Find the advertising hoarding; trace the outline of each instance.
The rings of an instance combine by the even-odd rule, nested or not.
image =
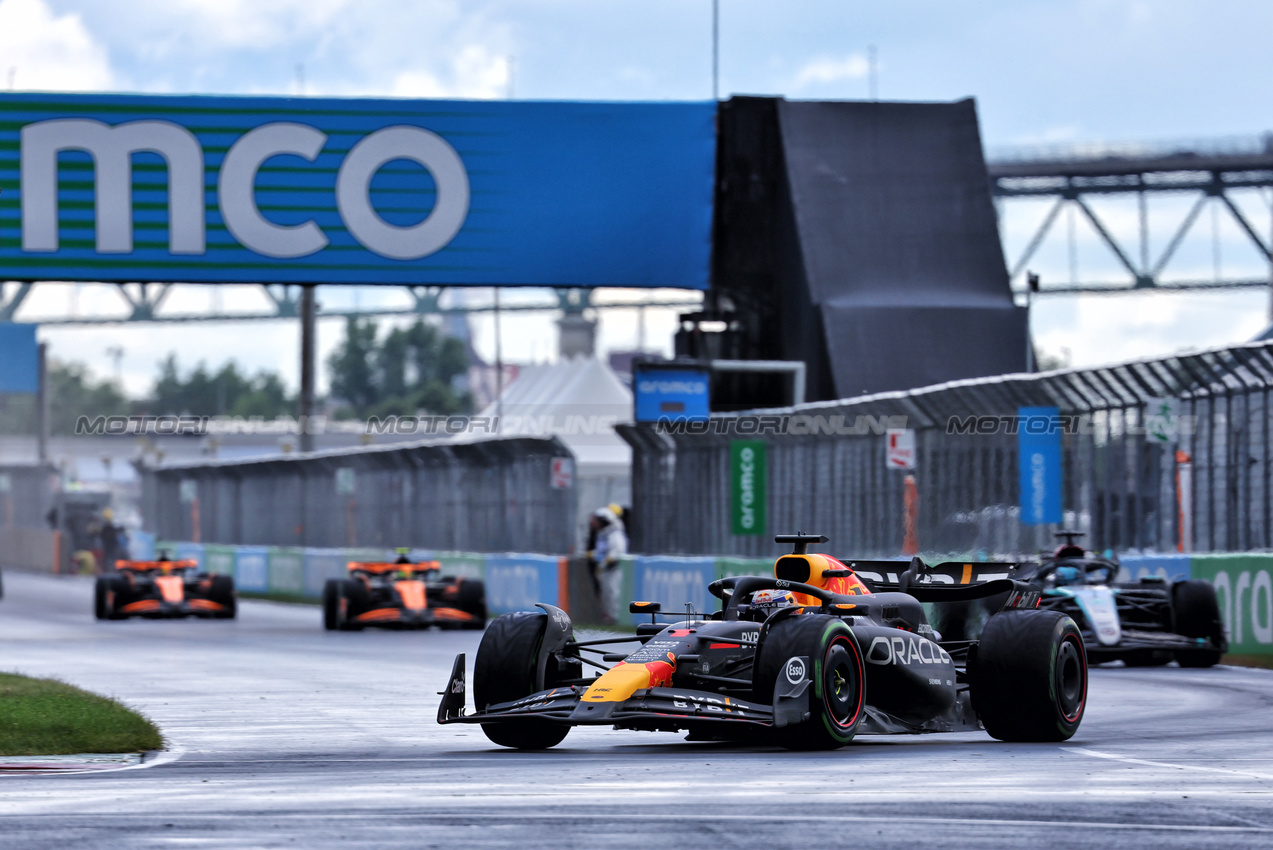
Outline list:
[[[715,150],[714,103],[597,103],[53,94],[2,94],[0,109],[0,280],[49,280],[669,287],[705,289],[707,284]]]

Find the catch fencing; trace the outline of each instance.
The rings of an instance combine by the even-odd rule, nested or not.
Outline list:
[[[533,551],[572,552],[575,535],[576,496],[573,476],[560,474],[574,462],[566,446],[554,437],[494,439],[345,450],[240,462],[219,462],[142,469],[142,512],[147,528],[162,538],[216,544],[330,548],[415,546],[471,552]]]
[[[1025,554],[1051,546],[1052,534],[1061,524],[1084,531],[1089,548],[1119,552],[1217,552],[1273,549],[1269,395],[1273,382],[1273,341],[1112,366],[960,381],[927,388],[751,413],[713,415],[710,421],[673,427],[644,423],[617,428],[634,449],[632,549],[646,553],[773,555],[772,534],[802,531],[829,535],[831,552],[857,556],[897,556],[907,533],[906,475],[913,475],[913,539],[923,553]],[[1017,433],[1011,423],[1023,407],[1057,408],[1066,425],[1061,438],[1061,498],[1064,522],[1045,526],[1021,522]],[[736,451],[760,444],[753,454],[763,460],[752,517],[764,527],[739,530]],[[886,467],[889,428],[914,429],[914,469],[909,471]]]

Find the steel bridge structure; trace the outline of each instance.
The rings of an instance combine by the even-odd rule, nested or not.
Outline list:
[[[1090,225],[1127,275],[1125,281],[1042,281],[1039,294],[1138,292],[1230,289],[1273,286],[1273,227],[1265,237],[1232,197],[1237,189],[1273,189],[1273,133],[1262,137],[1153,146],[1147,145],[1021,149],[992,154],[986,163],[1001,216],[1011,215],[1009,202],[1018,199],[1053,199],[1053,203],[1018,257],[1009,258],[1011,279],[1023,290],[1028,267],[1063,211],[1074,208]],[[542,300],[476,305],[448,297],[445,285],[398,286],[410,296],[406,304],[319,309],[318,317],[463,314],[493,311],[536,311],[578,315],[588,309],[695,308],[699,297],[598,301],[592,288],[546,289]],[[122,315],[42,315],[37,320],[44,325],[93,325],[142,322],[246,321],[299,318],[301,286],[260,284],[254,287],[266,295],[266,310],[234,312],[215,309],[181,313],[164,307],[175,287],[210,286],[206,284],[160,283],[110,283],[121,299]],[[1166,280],[1164,272],[1208,203],[1220,205],[1270,265],[1270,275],[1257,278]],[[1195,200],[1156,256],[1150,256],[1148,197],[1160,193],[1192,194]],[[1093,198],[1118,194],[1137,196],[1139,203],[1139,246],[1130,246],[1120,241],[1091,202]],[[29,282],[0,283],[0,321],[36,321],[20,314],[36,284]]]
[[[1265,237],[1234,200],[1234,192],[1245,189],[1273,189],[1273,136],[1272,132],[1258,138],[1217,140],[1169,145],[1135,145],[1017,150],[990,155],[987,165],[1001,217],[1008,215],[1012,199],[1054,199],[1047,212],[1018,257],[1010,259],[1010,278],[1023,289],[1029,264],[1064,210],[1074,209],[1087,221],[1128,277],[1121,282],[1041,282],[1039,293],[1093,293],[1230,289],[1273,286],[1273,227]],[[1260,255],[1270,263],[1270,275],[1260,278],[1228,278],[1169,280],[1163,274],[1207,204],[1217,205],[1234,221]],[[1193,195],[1193,202],[1156,257],[1150,254],[1149,197],[1164,193]],[[1118,240],[1091,202],[1095,197],[1134,194],[1138,200],[1139,228],[1138,251]]]

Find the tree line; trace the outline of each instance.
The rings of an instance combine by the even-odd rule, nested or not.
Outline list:
[[[344,338],[328,360],[332,400],[338,402],[336,417],[347,418],[425,413],[444,415],[471,412],[472,396],[461,386],[470,362],[466,344],[422,320],[407,328],[394,328],[382,337],[375,320],[348,319]],[[296,413],[297,401],[277,372],[262,370],[249,376],[233,359],[213,371],[202,361],[188,371],[183,370],[175,352],[158,364],[158,374],[147,398],[128,399],[117,381],[94,378],[85,364],[50,358],[47,374],[50,433],[71,435],[80,416],[145,415],[242,416],[270,419]],[[31,434],[36,429],[36,406],[32,395],[0,395],[0,434]]]

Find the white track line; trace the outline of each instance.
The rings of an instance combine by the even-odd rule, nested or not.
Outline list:
[[[1162,767],[1186,771],[1193,771],[1224,774],[1267,780],[1273,780],[1273,775],[1219,768],[1180,764],[1148,760],[1108,753],[1101,752],[1080,747],[1066,747],[1062,750],[1069,752],[1076,752],[1090,757],[1156,767]]]

